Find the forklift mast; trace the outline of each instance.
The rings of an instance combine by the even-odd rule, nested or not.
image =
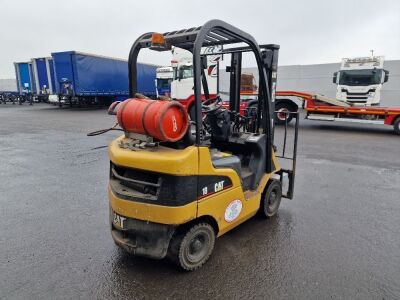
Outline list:
[[[230,70],[230,91],[229,96],[230,94],[229,109],[232,111],[236,112],[240,112],[240,96],[241,72],[242,56],[242,52],[236,52],[231,54],[231,65],[228,69],[229,72]]]
[[[275,109],[274,105],[276,89],[277,73],[278,61],[279,45],[271,44],[264,45],[260,45],[263,69],[265,69],[267,81],[267,85],[269,88],[269,95],[271,102],[270,110],[273,116]],[[236,112],[240,112],[240,105],[241,75],[242,53],[250,51],[250,48],[236,48],[237,52],[232,52],[231,65],[227,67],[227,71],[230,72],[230,98],[229,109]],[[261,98],[259,112],[266,111],[263,107],[267,105]],[[259,86],[261,86],[263,82],[259,81]],[[262,98],[262,94],[258,97]]]
[[[267,150],[268,152],[269,141],[273,146],[274,138],[274,127],[273,116],[275,109],[274,103],[275,99],[279,46],[280,45],[270,44],[265,45],[260,45],[261,53],[255,53],[256,56],[260,55],[261,60],[262,72],[265,72],[265,78],[266,82],[262,82],[262,76],[259,76],[259,88],[257,118],[259,120],[270,120],[270,122],[257,122],[257,126],[256,133],[260,133],[260,125],[263,133],[271,132],[270,133],[267,138]],[[238,113],[240,112],[240,99],[242,64],[242,53],[251,51],[250,47],[243,47],[239,48],[228,49],[231,54],[231,63],[227,70],[230,74],[230,90],[229,107],[230,111]],[[267,162],[266,171],[272,171],[272,165]],[[268,94],[264,97],[262,86],[266,86],[266,90]],[[268,126],[269,123],[270,129]]]

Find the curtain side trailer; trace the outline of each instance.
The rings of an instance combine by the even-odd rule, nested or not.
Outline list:
[[[56,92],[59,98],[59,105],[68,104],[71,106],[75,104],[80,105],[88,105],[92,104],[107,105],[114,101],[127,99],[129,95],[128,88],[128,64],[126,60],[96,55],[73,51],[52,53],[54,64]],[[144,64],[138,63],[137,67],[138,71],[138,92],[153,98],[156,94],[154,83],[156,79],[156,65]]]
[[[55,94],[55,77],[52,57],[41,57],[39,58],[32,58],[31,61],[32,67],[32,71],[34,75],[35,81],[35,90],[34,97],[36,101],[41,102],[46,102],[49,100],[49,96]]]
[[[16,74],[17,88],[19,95],[23,95],[27,93],[34,93],[36,90],[36,86],[35,79],[31,62],[15,62],[14,65]]]

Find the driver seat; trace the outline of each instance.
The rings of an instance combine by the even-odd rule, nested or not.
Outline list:
[[[217,149],[211,148],[210,151],[211,158],[214,168],[229,168],[235,170],[239,177],[240,179],[241,177],[241,161],[238,156],[219,151]]]

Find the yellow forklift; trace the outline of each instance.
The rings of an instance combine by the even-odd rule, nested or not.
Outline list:
[[[142,35],[134,43],[128,56],[130,97],[134,98],[137,92],[137,57],[142,48],[157,51],[168,51],[173,47],[183,48],[193,53],[193,85],[195,100],[195,117],[183,138],[177,141],[165,141],[143,134],[133,134],[126,129],[124,135],[111,142],[109,146],[110,168],[109,190],[110,222],[112,237],[117,245],[136,255],[159,259],[168,257],[186,271],[196,270],[209,259],[214,247],[215,239],[252,217],[258,212],[269,219],[277,213],[282,197],[293,198],[296,159],[297,131],[298,126],[296,121],[291,167],[287,169],[280,168],[273,142],[274,137],[273,106],[279,45],[258,45],[252,36],[220,20],[211,20],[202,26],[160,34],[151,32]],[[230,90],[229,109],[223,108],[220,95],[210,97],[205,72],[207,56],[214,54],[201,50],[205,47],[214,47],[219,49],[218,55],[231,56],[230,66],[226,67],[230,80]],[[257,64],[259,82],[258,107],[242,116],[240,112],[240,84],[242,55],[246,52],[253,53]],[[286,189],[282,191],[282,183],[286,180]]]

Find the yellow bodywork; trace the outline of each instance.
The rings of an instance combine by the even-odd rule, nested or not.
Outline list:
[[[120,137],[112,142],[109,147],[109,155],[112,162],[116,165],[160,173],[170,174],[178,176],[197,175],[217,175],[229,177],[232,182],[231,186],[219,192],[214,193],[185,205],[181,206],[168,206],[144,203],[121,199],[116,196],[109,186],[109,200],[110,206],[116,213],[126,217],[157,223],[173,225],[180,225],[197,218],[204,216],[212,217],[218,223],[218,237],[255,215],[259,208],[262,193],[273,173],[264,175],[255,191],[243,191],[239,175],[231,168],[213,168],[209,147],[203,147],[191,146],[181,150],[173,149],[161,146],[150,148],[133,150],[120,148],[118,144],[125,137]],[[225,220],[225,212],[229,204],[235,200],[241,200],[242,208],[238,217],[231,222]],[[273,161],[276,172],[281,169],[274,154]]]

